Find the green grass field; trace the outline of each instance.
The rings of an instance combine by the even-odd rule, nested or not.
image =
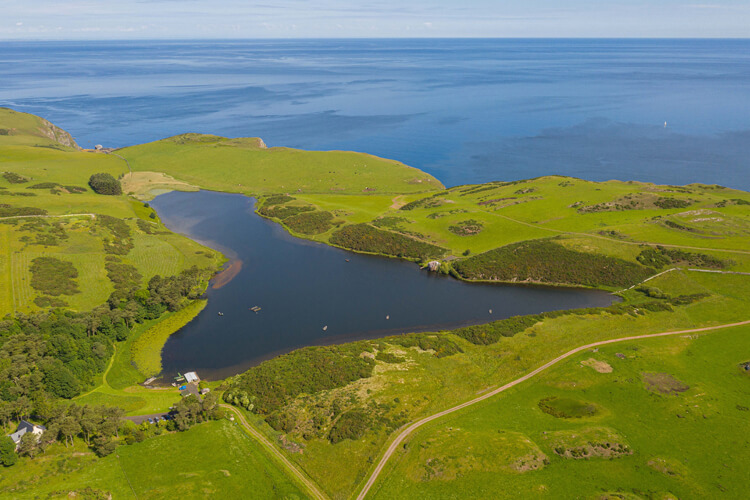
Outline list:
[[[442,184],[430,175],[397,162],[361,153],[339,151],[315,152],[283,148],[264,148],[257,139],[229,139],[213,136],[194,134],[186,134],[155,142],[123,149],[118,152],[129,161],[134,171],[164,173],[178,180],[207,189],[254,194],[289,192],[359,194],[379,193],[396,194],[423,192],[442,188]]]
[[[210,498],[216,496],[231,498],[288,499],[301,499],[306,497],[301,490],[263,450],[235,424],[224,420],[201,424],[185,432],[161,435],[133,445],[118,447],[117,452],[103,459],[98,459],[82,445],[75,454],[61,445],[54,445],[44,456],[31,460],[26,459],[14,467],[12,476],[6,474],[0,475],[0,489],[7,498],[71,498],[77,491],[77,497],[90,498],[84,495],[93,490],[101,495],[111,494],[114,499],[158,499],[177,496],[188,499]]]
[[[532,381],[466,411],[445,418],[418,431],[394,460],[372,498],[455,498],[458,490],[462,497],[525,498],[602,498],[606,495],[625,494],[632,498],[736,498],[744,496],[747,476],[747,435],[750,430],[747,403],[750,399],[750,379],[739,367],[750,356],[750,328],[742,327],[695,336],[645,340],[609,346],[571,358]],[[541,411],[538,402],[553,396],[596,404],[597,414],[583,418],[559,418]],[[582,436],[586,442],[606,441],[624,443],[632,449],[632,454],[591,456],[580,460],[565,456],[563,450],[580,446],[574,436]],[[589,359],[595,359],[609,368],[603,374],[587,365]],[[677,379],[682,385],[672,392],[664,381]],[[610,433],[606,439],[590,433],[603,427]],[[546,458],[535,465],[531,456]],[[656,374],[658,384],[647,383]]]

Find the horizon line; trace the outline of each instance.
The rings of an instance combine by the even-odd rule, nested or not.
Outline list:
[[[0,43],[9,42],[133,42],[156,41],[203,41],[207,42],[214,41],[291,41],[320,40],[333,40],[337,41],[352,40],[610,40],[614,41],[681,40],[689,41],[694,40],[730,40],[735,41],[750,40],[750,36],[736,36],[718,37],[700,36],[686,37],[656,36],[633,36],[611,37],[587,36],[562,36],[496,37],[473,37],[461,36],[453,37],[449,36],[439,37],[418,36],[404,37],[377,36],[363,37],[323,37],[310,36],[308,37],[197,37],[193,38],[177,37],[112,38],[0,38]]]

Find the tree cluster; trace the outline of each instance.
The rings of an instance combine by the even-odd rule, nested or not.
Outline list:
[[[166,310],[173,311],[180,309],[191,299],[197,298],[202,293],[202,285],[212,272],[193,267],[173,277],[154,276],[146,289],[115,290],[107,304],[88,312],[77,312],[59,309],[27,315],[19,314],[12,318],[8,316],[0,322],[0,401],[13,402],[23,398],[31,402],[50,396],[70,399],[95,383],[97,375],[104,370],[111,355],[113,342],[127,339],[133,326],[137,323],[157,318]]]
[[[95,193],[105,195],[118,195],[122,194],[122,189],[118,180],[108,173],[96,173],[91,176],[89,180],[89,185]]]
[[[95,406],[81,406],[73,404],[60,404],[48,399],[44,399],[24,406],[7,402],[0,402],[0,422],[7,431],[11,422],[15,420],[26,419],[33,415],[35,420],[42,422],[46,429],[40,436],[28,432],[22,436],[17,451],[14,444],[9,440],[13,448],[13,455],[7,441],[0,441],[0,463],[8,467],[16,462],[16,456],[26,456],[33,458],[46,450],[49,445],[55,442],[63,442],[66,447],[72,445],[75,438],[80,437],[100,456],[105,456],[114,451],[125,411],[117,407]]]

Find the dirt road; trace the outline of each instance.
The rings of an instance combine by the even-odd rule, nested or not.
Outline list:
[[[327,498],[317,487],[316,485],[294,466],[269,440],[249,424],[242,413],[236,408],[230,405],[224,404],[220,404],[221,407],[230,411],[237,417],[241,425],[247,430],[250,435],[258,441],[271,453],[282,462],[289,472],[295,476],[307,489],[310,494],[315,498],[321,500],[326,500]]]
[[[567,358],[588,349],[615,343],[622,342],[668,336],[703,332],[746,325],[750,325],[750,320],[741,322],[693,329],[658,333],[614,339],[587,344],[571,350],[546,363],[533,371],[492,391],[472,400],[424,418],[410,425],[398,435],[388,448],[367,482],[357,497],[357,500],[363,500],[379,476],[388,460],[407,437],[420,427],[441,417],[480,402],[494,396],[536,376],[541,372]]]

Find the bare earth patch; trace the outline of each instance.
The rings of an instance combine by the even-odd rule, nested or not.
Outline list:
[[[663,394],[672,394],[681,393],[687,391],[690,387],[667,373],[644,373],[642,376],[648,390],[653,392],[657,392]]]
[[[608,363],[604,361],[600,361],[593,358],[589,358],[589,359],[581,362],[582,365],[587,366],[593,369],[599,373],[610,373],[614,370]]]
[[[165,174],[158,172],[133,172],[124,175],[120,182],[124,193],[132,193],[135,198],[144,201],[153,199],[155,192],[178,191],[198,191],[199,188],[188,183],[177,180]]]

